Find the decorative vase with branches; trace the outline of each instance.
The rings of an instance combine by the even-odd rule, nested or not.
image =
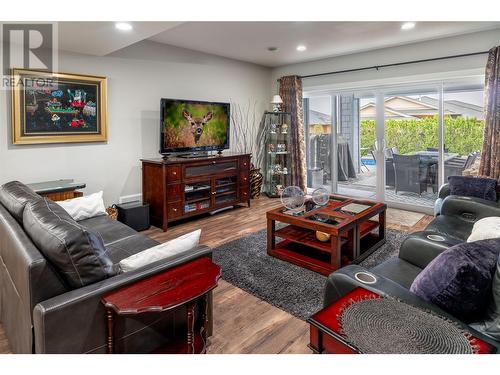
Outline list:
[[[263,133],[261,130],[261,120],[258,111],[258,101],[253,101],[249,100],[246,104],[231,102],[232,141],[234,151],[240,153],[250,153],[252,156],[252,166],[250,174],[251,194],[252,198],[256,198],[260,195],[260,191],[262,186],[262,175],[260,172],[260,167],[262,164],[262,155]]]

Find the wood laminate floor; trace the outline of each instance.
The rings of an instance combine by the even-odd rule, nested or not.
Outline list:
[[[222,280],[214,292],[214,334],[210,339],[209,353],[241,353],[311,353],[307,347],[309,332],[307,323]],[[143,233],[160,242],[164,242],[196,229],[202,228],[201,243],[213,247],[266,228],[265,211],[280,205],[279,199],[260,198],[253,200],[250,209],[245,206],[173,224],[166,233],[154,227]],[[411,232],[421,230],[431,221],[432,217],[417,213],[393,209],[387,209],[387,228]],[[4,330],[0,323],[0,353],[10,353]]]

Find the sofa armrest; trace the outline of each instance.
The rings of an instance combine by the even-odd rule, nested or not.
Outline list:
[[[500,216],[500,203],[479,198],[450,195],[444,199],[441,208],[441,215],[449,216],[453,216],[470,223],[473,223],[482,218],[493,216]]]
[[[449,184],[445,182],[440,188],[438,193],[438,197],[435,202],[434,205],[434,216],[438,216],[441,214],[441,210],[444,199],[450,195],[450,191]]]
[[[324,305],[325,307],[334,302],[344,295],[358,287],[361,287],[383,296],[394,296],[392,297],[406,296],[410,299],[414,299],[417,302],[421,301],[418,297],[400,285],[384,277],[371,272],[358,265],[348,265],[330,274],[327,280],[324,297]],[[366,283],[357,279],[356,275],[360,273],[367,273],[375,278],[375,283]]]
[[[443,237],[441,241],[436,241],[426,237],[429,235],[437,235],[433,232],[424,232],[411,233],[402,243],[399,252],[399,258],[400,258],[418,267],[423,269],[435,258],[443,252],[463,241],[439,234],[439,237]]]
[[[490,344],[499,350],[500,344],[494,340],[475,330],[465,323],[457,319],[438,307],[425,301],[405,288],[394,282],[384,277],[371,272],[358,265],[350,265],[340,269],[329,275],[326,286],[324,303],[325,307],[334,302],[344,295],[358,287],[366,289],[384,297],[391,297],[426,311],[429,311],[446,319],[453,322],[476,337]],[[360,272],[367,273],[374,276],[376,280],[371,284],[363,283],[356,279],[356,275]]]
[[[438,198],[444,199],[445,198],[450,195],[450,190],[449,185],[447,182],[440,187],[438,194]]]
[[[181,253],[170,259],[158,261],[130,272],[122,273],[108,279],[70,291],[37,304],[34,309],[33,316],[36,353],[96,353],[105,351],[106,337],[105,310],[100,298],[111,291],[131,284],[145,278],[198,258],[206,256],[211,257],[211,248],[204,246],[200,246],[188,253]],[[117,340],[126,337],[130,342],[130,337],[144,329],[144,325],[137,329],[137,325],[131,328],[125,327],[119,336],[114,335]],[[209,317],[211,321],[211,304],[209,310]],[[143,339],[143,343],[149,345],[148,341]],[[131,343],[128,347],[135,347]]]

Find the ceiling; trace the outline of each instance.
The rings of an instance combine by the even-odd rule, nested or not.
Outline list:
[[[401,22],[131,22],[134,30],[125,32],[116,31],[113,22],[60,22],[59,27],[59,41],[60,49],[102,56],[145,39],[161,43],[190,49],[270,67],[278,66],[364,51],[492,29],[500,27],[500,22],[417,22],[415,28],[405,31],[401,30]],[[307,50],[301,53],[295,49],[300,44],[306,45]],[[278,47],[277,51],[269,52],[267,47]],[[87,34],[87,38],[80,37]]]
[[[115,22],[58,22],[58,37],[59,49],[67,51],[100,56],[103,56],[163,32],[181,24],[180,22],[131,22],[133,29],[125,32],[121,32],[115,28]]]

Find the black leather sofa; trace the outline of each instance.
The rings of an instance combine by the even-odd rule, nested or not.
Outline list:
[[[327,306],[357,287],[361,287],[383,295],[391,296],[421,308],[435,312],[453,321],[474,333],[474,335],[490,343],[500,349],[500,342],[475,330],[482,328],[478,322],[467,324],[458,320],[438,307],[423,300],[409,291],[410,286],[418,274],[438,255],[450,247],[466,241],[472,230],[473,224],[481,218],[492,216],[500,216],[500,203],[482,200],[482,199],[449,195],[449,188],[445,186],[440,190],[439,215],[421,232],[413,233],[402,243],[398,256],[390,259],[369,270],[357,265],[349,265],[333,273],[328,278],[324,298],[324,305]],[[368,284],[359,280],[360,273],[367,273],[375,277],[376,281],[372,284]],[[500,275],[500,257],[497,264],[497,275]],[[497,311],[500,311],[500,306],[496,306]]]
[[[70,289],[54,268],[43,256],[25,232],[22,225],[15,216],[19,214],[18,202],[14,202],[7,207],[0,203],[0,320],[6,333],[11,351],[15,353],[105,353],[106,341],[105,311],[100,301],[101,297],[112,290],[131,284],[139,280],[200,257],[211,256],[211,249],[202,245],[187,254],[180,254],[166,261],[159,261],[131,272],[123,273],[77,289]],[[181,308],[171,313],[151,313],[132,319],[118,319],[115,326],[116,352],[133,353],[141,353],[149,351],[172,339],[172,333],[183,334],[185,330],[185,312]],[[110,258],[114,264],[127,257],[159,243],[106,216],[99,216],[78,222],[83,226],[101,235]],[[209,335],[212,327],[212,299],[210,295],[209,300]],[[34,194],[25,196],[27,200],[33,199]]]

